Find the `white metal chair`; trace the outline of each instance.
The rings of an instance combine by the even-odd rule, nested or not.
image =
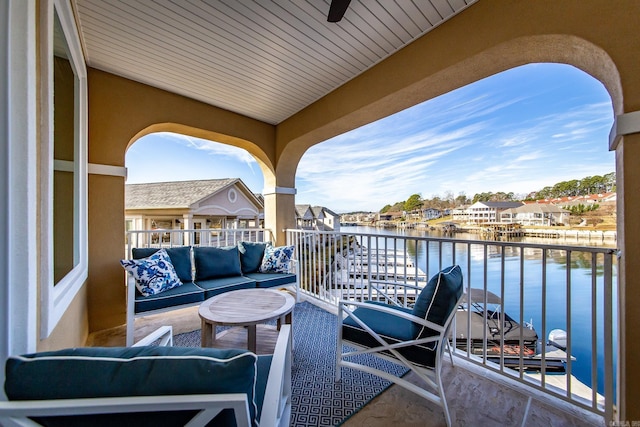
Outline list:
[[[336,372],[336,381],[341,379],[341,367],[347,367],[374,374],[409,390],[441,406],[448,426],[452,423],[444,393],[441,376],[441,369],[444,347],[449,347],[451,362],[453,363],[448,339],[449,331],[457,309],[463,297],[463,286],[462,273],[459,266],[451,266],[441,271],[429,281],[418,297],[413,309],[400,307],[377,302],[365,302],[343,301],[339,303]],[[361,354],[371,354],[404,365],[417,375],[423,382],[423,387],[376,368],[355,361],[345,360]],[[354,347],[355,351],[350,350],[344,345]]]

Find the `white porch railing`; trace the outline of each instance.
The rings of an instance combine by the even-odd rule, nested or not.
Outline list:
[[[308,296],[336,306],[340,299],[377,300],[409,307],[427,280],[441,269],[457,263],[463,270],[466,294],[470,295],[472,287],[479,290],[480,312],[476,314],[470,308],[457,312],[456,337],[472,337],[472,320],[481,315],[483,320],[508,315],[517,323],[515,338],[517,345],[505,346],[507,327],[500,327],[498,333],[484,327],[479,347],[470,345],[469,341],[453,337],[456,355],[521,383],[553,399],[560,399],[603,416],[605,420],[614,420],[617,352],[617,283],[616,276],[617,258],[615,249],[587,247],[388,235],[287,230],[287,243],[296,245],[301,291]],[[555,328],[566,330],[566,352],[549,353],[545,346],[548,334]],[[533,356],[526,344],[527,327],[531,322],[537,334],[540,347]],[[488,307],[496,295],[502,302],[502,311],[492,311]],[[561,365],[567,375],[559,375],[554,372],[558,367],[558,356],[569,355]],[[529,365],[534,364],[538,374],[530,375]]]
[[[218,247],[235,245],[241,241],[261,242],[274,241],[273,235],[270,230],[259,228],[249,228],[245,229],[192,229],[188,230],[178,229],[136,230],[127,231],[125,236],[126,246],[126,254],[127,258],[131,258],[132,248],[146,248],[150,247],[159,248],[166,248],[178,246],[211,246]]]

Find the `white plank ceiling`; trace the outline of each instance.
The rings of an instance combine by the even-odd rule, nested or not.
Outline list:
[[[353,0],[340,23],[330,23],[326,21],[330,0],[73,0],[86,59],[89,66],[179,94],[272,124],[279,123],[366,70],[478,0]]]

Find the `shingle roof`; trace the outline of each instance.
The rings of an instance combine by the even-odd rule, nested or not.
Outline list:
[[[301,218],[305,216],[308,210],[310,210],[311,206],[308,204],[296,204],[295,207],[296,212],[299,218],[300,217]]]
[[[154,183],[132,184],[125,185],[125,209],[172,208],[187,208],[194,203],[217,192],[226,187],[241,181],[236,178],[221,179],[180,181]]]
[[[544,204],[527,204],[514,209],[515,211],[524,213],[528,212],[537,213],[556,213],[569,212],[566,210],[558,207],[554,205]]]
[[[335,217],[340,217],[329,209],[325,207],[321,206],[312,206],[308,204],[296,204],[295,207],[298,217],[303,218],[306,212],[310,210],[313,217],[316,218],[320,217],[320,215],[324,213]]]
[[[338,217],[340,216],[331,210],[327,208],[323,208],[325,212],[334,217]]]

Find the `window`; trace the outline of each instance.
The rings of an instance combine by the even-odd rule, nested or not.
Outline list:
[[[42,87],[41,109],[44,123],[42,134],[41,155],[43,159],[41,172],[42,190],[41,215],[42,243],[41,284],[42,296],[41,337],[48,337],[87,278],[87,162],[86,158],[87,136],[87,94],[86,69],[71,8],[67,0],[53,0],[53,2],[41,2],[41,39]]]
[[[58,15],[54,14],[53,94],[54,118],[53,132],[54,160],[53,183],[53,243],[54,285],[71,272],[78,263],[78,243],[75,237],[77,233],[76,227],[78,215],[75,194],[78,187],[78,174],[76,173],[77,129],[75,125],[75,90],[77,79],[69,58],[67,44]]]

